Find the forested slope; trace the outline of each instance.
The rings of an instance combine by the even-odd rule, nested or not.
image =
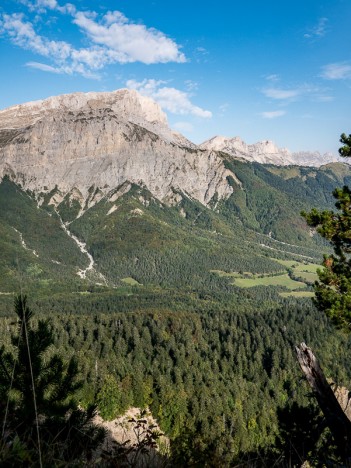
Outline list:
[[[11,327],[13,294],[21,289],[29,294],[30,304],[40,317],[48,317],[55,332],[56,347],[67,357],[76,354],[86,384],[79,396],[83,405],[93,402],[112,377],[121,391],[116,411],[120,412],[130,405],[149,406],[163,429],[179,449],[185,464],[189,454],[198,453],[198,458],[211,456],[225,464],[237,461],[246,453],[277,445],[282,429],[281,413],[291,410],[293,403],[306,408],[310,404],[293,351],[294,344],[307,341],[319,355],[327,375],[330,368],[334,379],[348,386],[350,381],[344,350],[350,346],[349,339],[339,333],[332,332],[325,318],[316,311],[310,299],[293,297],[285,285],[275,286],[274,279],[287,274],[291,280],[297,271],[302,272],[305,293],[312,291],[307,273],[300,267],[319,263],[328,246],[310,231],[300,215],[302,209],[333,207],[329,194],[335,186],[349,183],[350,166],[337,164],[318,169],[290,167],[282,168],[231,161],[227,162],[241,183],[227,200],[213,200],[208,208],[183,193],[175,193],[177,201],[170,206],[157,200],[145,187],[131,184],[126,193],[118,187],[92,206],[79,207],[69,197],[54,206],[49,203],[50,196],[39,207],[35,194],[27,193],[7,178],[0,184],[0,247],[2,254],[0,262],[0,334],[3,343],[8,344],[8,331]],[[238,278],[273,278],[268,286],[239,287],[234,280]],[[82,279],[77,273],[88,266],[89,259],[67,231],[85,244],[94,261],[94,268]],[[290,262],[298,264],[299,268],[290,268]],[[62,220],[66,222],[66,231],[62,227]]]

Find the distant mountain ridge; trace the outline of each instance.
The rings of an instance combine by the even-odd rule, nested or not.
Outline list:
[[[308,151],[304,151],[292,153],[286,148],[278,148],[273,142],[268,140],[248,145],[239,137],[230,138],[222,136],[215,136],[199,145],[200,148],[209,150],[222,151],[233,157],[252,162],[257,162],[263,164],[269,164],[286,166],[291,165],[318,167],[333,162],[341,162],[343,159],[331,153],[326,153],[322,155],[317,151],[313,152]]]

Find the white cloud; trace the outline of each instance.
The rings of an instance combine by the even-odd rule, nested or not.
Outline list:
[[[76,10],[75,6],[69,3],[62,6],[55,0],[22,0],[29,10],[36,13],[43,13],[48,9],[73,16],[73,21],[85,35],[89,42],[87,48],[77,48],[65,41],[52,40],[35,32],[34,24],[26,20],[24,14],[0,14],[0,34],[4,35],[15,45],[47,58],[53,63],[49,64],[32,65],[40,63],[35,61],[29,62],[29,66],[48,72],[72,74],[76,73],[91,78],[99,78],[97,71],[102,69],[109,64],[139,62],[147,64],[173,62],[186,62],[185,55],[180,51],[180,47],[163,33],[153,28],[148,28],[143,25],[133,23],[119,11],[110,11],[100,18],[96,12],[80,12]]]
[[[179,47],[176,43],[161,32],[153,28],[146,28],[146,26],[130,22],[121,12],[115,11],[109,12],[99,21],[90,14],[83,12],[77,12],[74,16],[74,21],[89,38],[94,43],[108,48],[115,61],[121,63],[128,63],[138,61],[147,64],[173,62],[186,62],[184,54],[180,52]]]
[[[308,99],[312,101],[327,102],[333,100],[333,97],[329,95],[330,90],[327,88],[322,88],[315,85],[307,84],[302,84],[293,88],[289,88],[275,87],[265,88],[261,90],[266,97],[280,102],[281,105],[286,105],[296,101],[303,98]]]
[[[23,48],[28,49],[45,57],[52,56],[58,59],[63,60],[67,59],[70,54],[71,46],[67,43],[63,41],[51,41],[39,35],[35,32],[32,24],[24,21],[24,14],[16,14],[8,15],[4,14],[0,23],[0,32],[7,33],[10,38],[11,42]]]
[[[282,110],[278,110],[276,111],[272,111],[262,112],[261,115],[264,118],[268,119],[272,119],[280,117],[285,115],[286,113],[286,111]]]
[[[339,62],[337,63],[332,63],[322,67],[322,72],[321,76],[326,79],[329,80],[337,80],[351,78],[351,64],[347,62]]]
[[[150,97],[159,103],[163,109],[175,114],[182,115],[192,115],[203,118],[212,118],[212,113],[193,104],[190,100],[189,93],[176,89],[177,88],[163,86],[167,82],[160,80],[146,79],[138,83],[136,80],[128,80],[126,84],[128,88],[134,89],[146,96]]]
[[[49,65],[44,64],[39,62],[27,62],[25,65],[29,67],[41,70],[47,72],[58,74],[65,73],[59,68],[53,67]]]
[[[323,37],[327,32],[327,28],[328,18],[324,17],[320,18],[316,26],[312,28],[306,33],[305,32],[304,36],[306,39],[315,39]]]
[[[75,5],[68,3],[62,6],[58,4],[57,0],[37,0],[33,1],[27,0],[21,0],[21,3],[28,7],[29,11],[39,13],[45,13],[48,9],[57,11],[64,14],[74,14],[76,11]]]
[[[292,89],[270,88],[266,88],[262,90],[263,94],[267,97],[278,100],[290,100],[296,98],[302,94],[304,89],[300,88]]]
[[[7,34],[12,43],[20,47],[31,51],[53,61],[56,66],[46,65],[42,64],[34,67],[45,71],[52,72],[55,68],[57,73],[63,73],[70,74],[77,73],[89,78],[98,78],[98,76],[94,71],[101,69],[105,64],[110,62],[108,55],[104,49],[93,47],[85,49],[76,49],[68,43],[64,41],[54,41],[47,38],[36,33],[33,26],[30,22],[25,22],[23,14],[18,14],[6,15],[5,13],[0,21],[0,33]],[[28,62],[31,64],[40,62]]]

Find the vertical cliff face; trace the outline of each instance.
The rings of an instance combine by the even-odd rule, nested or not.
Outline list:
[[[0,112],[0,176],[7,174],[27,188],[37,193],[51,191],[56,185],[61,192],[66,193],[76,187],[85,199],[90,187],[95,186],[105,193],[128,180],[146,186],[158,199],[166,201],[174,189],[183,192],[206,205],[216,193],[219,198],[228,197],[233,190],[227,182],[228,174],[235,180],[235,175],[226,169],[220,155],[214,151],[200,149],[180,135],[172,132],[168,126],[165,114],[156,103],[132,90],[120,90],[110,93],[80,93],[60,96],[12,107]]]

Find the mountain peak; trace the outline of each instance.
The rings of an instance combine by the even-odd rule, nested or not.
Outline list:
[[[123,89],[111,92],[67,94],[11,107],[0,112],[0,176],[8,174],[25,188],[38,194],[47,192],[57,187],[64,195],[77,188],[85,200],[89,199],[91,186],[104,194],[128,181],[146,187],[158,200],[167,200],[174,190],[182,192],[204,204],[209,203],[216,193],[217,198],[228,197],[232,191],[226,176],[236,177],[225,166],[220,155],[212,153],[207,155],[184,137],[169,128],[166,116],[157,103],[134,90]]]
[[[139,123],[143,121],[153,124],[157,124],[167,128],[168,124],[166,115],[158,104],[150,98],[143,96],[134,90],[124,89],[120,89],[112,92],[91,92],[85,93],[79,92],[50,97],[43,100],[34,101],[10,107],[0,111],[0,126],[3,128],[19,128],[26,124],[29,125],[41,118],[56,111],[63,112],[70,112],[96,110],[109,108],[124,119]]]

